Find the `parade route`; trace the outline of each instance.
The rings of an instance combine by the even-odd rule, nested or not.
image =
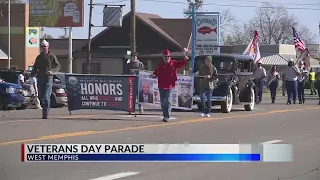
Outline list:
[[[315,100],[309,100],[303,105],[285,105],[285,101],[282,99],[275,104],[267,102],[257,105],[255,110],[251,112],[244,111],[242,106],[236,106],[231,113],[225,114],[216,109],[210,118],[201,118],[198,112],[176,111],[171,114],[175,119],[167,123],[161,122],[161,114],[157,107],[145,107],[145,113],[136,117],[131,116],[124,112],[88,110],[75,111],[70,115],[66,108],[52,109],[50,118],[46,120],[39,119],[41,110],[30,109],[23,111],[11,111],[1,112],[0,129],[0,174],[1,180],[111,180],[115,179],[124,180],[175,180],[179,179],[190,180],[217,179],[232,180],[236,179],[251,180],[283,180],[287,179],[300,180],[319,180],[320,176],[320,139],[319,122],[320,108]],[[240,143],[253,143],[257,144],[268,143],[276,143],[293,144],[294,150],[294,161],[289,163],[20,163],[20,143],[27,143],[89,143],[93,144],[124,143],[193,143],[223,144]]]

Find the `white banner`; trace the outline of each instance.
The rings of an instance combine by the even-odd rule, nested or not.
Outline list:
[[[183,109],[190,110],[192,109],[193,99],[192,100],[193,94],[194,80],[193,76],[182,75],[178,75],[178,79],[173,93],[172,96],[172,108],[179,109]],[[160,95],[158,86],[158,82],[157,78],[153,79],[149,77],[151,73],[150,72],[140,71],[139,74],[138,97],[139,103],[144,104],[150,104],[160,106],[161,104],[160,99]]]
[[[195,42],[196,50],[195,48],[196,54],[197,55],[211,55],[218,54],[219,38],[219,32],[220,28],[219,19],[219,15],[196,15],[196,26],[195,31],[196,37]]]
[[[103,26],[106,27],[122,27],[123,11],[122,7],[111,7],[105,6],[103,12]]]

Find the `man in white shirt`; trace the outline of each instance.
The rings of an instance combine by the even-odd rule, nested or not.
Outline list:
[[[304,65],[303,61],[299,61],[298,66],[299,64],[298,68],[301,73],[297,78],[298,80],[297,79],[298,83],[297,81],[298,87],[297,85],[298,94],[299,104],[301,104],[305,102],[305,91],[304,93],[305,85],[305,78],[307,77],[308,73],[308,72],[305,66]]]
[[[263,87],[265,79],[265,78],[267,75],[265,68],[261,67],[262,63],[260,59],[257,63],[257,67],[254,71],[253,78],[254,76],[254,82],[256,86],[257,94],[258,98],[256,103],[258,104],[262,101]]]
[[[38,92],[37,81],[36,77],[31,77],[31,82],[33,86],[35,94],[34,98],[35,104],[36,102],[37,109],[42,109],[41,104],[40,106],[40,101],[38,97],[39,93]]]
[[[33,91],[32,87],[33,86],[31,86],[25,82],[25,78],[26,74],[25,71],[22,71],[21,74],[18,75],[18,84],[22,86],[24,88],[28,90],[29,90],[30,93],[33,94],[32,89]]]
[[[287,105],[289,105],[292,103],[292,99],[294,104],[296,103],[297,93],[297,84],[298,76],[301,74],[299,69],[294,65],[294,60],[292,59],[290,59],[288,63],[288,65],[284,71],[283,75],[285,76],[285,80],[287,92]]]

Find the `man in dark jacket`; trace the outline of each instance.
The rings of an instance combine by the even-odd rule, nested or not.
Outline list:
[[[186,64],[189,58],[185,55],[184,60],[176,61],[178,60],[171,60],[170,51],[166,49],[166,50],[163,51],[163,62],[159,63],[156,69],[153,74],[150,75],[151,78],[158,78],[158,85],[160,96],[161,106],[164,118],[163,119],[164,122],[168,122],[170,120],[170,116],[172,105],[172,95],[176,84],[177,78],[177,70],[182,67]]]
[[[42,108],[42,119],[47,119],[48,113],[49,113],[50,103],[50,98],[52,91],[53,77],[53,73],[54,73],[60,70],[60,64],[56,56],[48,50],[49,46],[49,43],[45,40],[43,40],[41,44],[42,50],[42,51],[37,57],[33,66],[32,73],[31,71],[31,76],[34,77],[37,73],[38,81],[38,87],[39,99],[41,103]]]
[[[205,59],[205,61],[204,65],[200,67],[199,71],[200,81],[200,96],[202,107],[202,112],[201,116],[203,117],[205,116],[210,117],[211,107],[211,99],[214,87],[217,81],[217,71],[216,67],[212,65],[212,56],[208,56]],[[206,102],[205,100],[205,96],[207,100]]]
[[[139,71],[142,70],[144,70],[144,64],[140,61],[138,60],[137,55],[139,55],[135,52],[134,52],[132,53],[131,54],[131,58],[130,62],[126,65],[124,74],[129,75],[139,75]],[[143,108],[141,104],[139,102],[138,106],[139,108],[139,112],[142,113],[143,113]],[[136,87],[138,87],[138,81],[135,82],[137,82]],[[135,114],[135,112],[130,113],[133,114]],[[137,96],[136,98],[138,98]]]

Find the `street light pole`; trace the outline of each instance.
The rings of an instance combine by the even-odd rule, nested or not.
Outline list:
[[[11,65],[11,2],[12,1],[8,0],[8,63],[7,68],[10,69]]]
[[[192,51],[191,55],[192,69],[192,75],[194,72],[195,56],[195,46],[196,48],[195,43],[196,43],[195,40],[195,2],[192,2],[191,6],[192,4],[192,42],[191,40],[192,44]]]

